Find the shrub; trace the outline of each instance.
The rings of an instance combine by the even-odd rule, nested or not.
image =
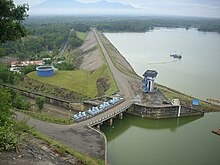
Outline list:
[[[0,150],[11,150],[15,149],[18,143],[19,139],[21,139],[18,133],[16,132],[15,127],[13,123],[9,122],[10,123],[5,123],[3,127],[2,125],[0,128]]]
[[[43,109],[44,101],[45,103],[45,99],[46,98],[42,97],[38,96],[40,97],[36,97],[35,102],[36,100],[36,103],[39,108],[39,110],[42,110]]]

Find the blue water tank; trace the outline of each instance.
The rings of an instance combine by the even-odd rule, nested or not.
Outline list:
[[[40,66],[36,68],[37,72],[37,76],[42,77],[47,77],[55,75],[54,74],[54,67],[52,66]]]

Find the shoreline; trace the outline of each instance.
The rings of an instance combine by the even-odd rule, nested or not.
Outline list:
[[[192,99],[198,99],[201,104],[202,105],[200,105],[203,111],[207,113],[208,112],[220,112],[220,105],[217,105],[202,99],[196,98],[192,96],[190,96],[177,90],[170,87],[169,87],[156,83],[156,86],[161,90],[165,89],[169,94],[167,95],[163,92],[162,91],[163,95],[169,99],[177,95],[179,95],[185,99],[183,99],[184,101],[182,102],[186,102],[187,99],[187,103],[185,103],[185,106],[189,106],[189,101],[190,103]],[[121,57],[125,62],[126,63],[132,68],[133,74],[136,76],[130,75],[128,76],[135,78],[139,80],[142,80],[142,77],[138,75],[135,71],[135,70],[132,66],[120,52],[110,41],[104,34],[104,33],[99,31],[99,34],[101,34],[101,40],[106,40],[111,47],[117,51],[117,55],[121,56]],[[117,67],[117,65],[115,65],[117,69],[118,68],[121,72],[120,68]],[[128,75],[127,73],[122,71],[124,74]],[[114,61],[113,63],[115,64]]]

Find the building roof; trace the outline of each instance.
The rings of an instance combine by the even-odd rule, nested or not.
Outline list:
[[[199,105],[199,101],[197,100],[192,100],[192,105],[194,105],[198,106]]]
[[[11,66],[18,66],[16,65],[23,66],[27,66],[33,64],[38,65],[42,65],[45,63],[41,60],[31,61],[25,60],[27,61],[20,61],[22,62],[16,61],[11,62]]]
[[[147,70],[143,75],[143,76],[148,77],[152,77],[152,78],[157,76],[158,72],[157,72],[154,70]]]

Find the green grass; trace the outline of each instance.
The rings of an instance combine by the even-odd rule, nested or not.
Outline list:
[[[90,82],[91,77],[89,75],[91,74],[88,72],[79,70],[77,71],[55,71],[55,72],[54,76],[48,77],[38,77],[36,74],[36,72],[32,72],[28,74],[28,78],[29,77],[40,82],[66,89],[70,90],[78,94],[80,94],[86,96],[93,97],[97,95],[97,92],[96,85],[94,82]],[[88,90],[86,93],[86,83],[87,85]]]
[[[110,78],[109,82],[110,86],[110,88],[105,92],[108,96],[113,94],[117,92],[119,90],[115,80],[108,65],[107,61],[104,55],[100,46],[99,44],[99,48],[100,52],[103,62],[103,67],[107,68],[105,70],[105,72],[106,76]]]
[[[110,85],[109,89],[104,93],[107,95],[111,95],[117,92],[118,88],[109,68],[105,58],[101,50],[100,45],[99,47],[100,53],[104,62],[102,66],[94,71],[93,72],[89,71],[84,71],[80,70],[74,71],[55,71],[55,72],[54,76],[48,77],[37,77],[36,72],[32,72],[27,75],[28,77],[37,81],[43,83],[58,87],[72,91],[77,94],[85,97],[92,98],[96,97],[98,94],[97,86],[96,83],[98,79],[102,77],[106,77],[108,80],[108,84]],[[82,39],[85,39],[86,35],[86,33],[81,32],[77,32],[78,37]]]
[[[110,71],[107,66],[108,65],[103,65],[103,66],[93,72],[84,71],[80,70],[74,71],[55,71],[55,72],[54,76],[48,77],[37,77],[36,72],[32,72],[28,74],[28,78],[29,77],[40,82],[59,87],[75,92],[75,93],[86,97],[93,98],[98,95],[97,87],[96,83],[99,78],[104,76],[109,78],[110,87],[106,93],[108,95],[109,95],[116,92],[117,91],[117,87],[115,84]]]
[[[176,98],[180,99],[180,100],[182,104],[187,106],[191,106],[191,102],[194,98],[195,99],[199,100],[199,103],[201,107],[201,109],[205,111],[206,112],[212,112],[216,111],[219,112],[220,110],[220,106],[201,100],[198,99],[187,95],[172,89],[166,87],[161,85],[157,84],[157,86],[160,91],[167,99],[171,100]]]
[[[27,114],[27,115],[40,120],[49,122],[57,124],[63,124],[68,125],[73,124],[73,121],[70,119],[59,118],[51,116],[49,116],[43,112],[35,112],[24,110],[19,110],[23,113]]]
[[[86,33],[77,31],[76,33],[77,37],[83,40],[84,41],[86,37]]]

